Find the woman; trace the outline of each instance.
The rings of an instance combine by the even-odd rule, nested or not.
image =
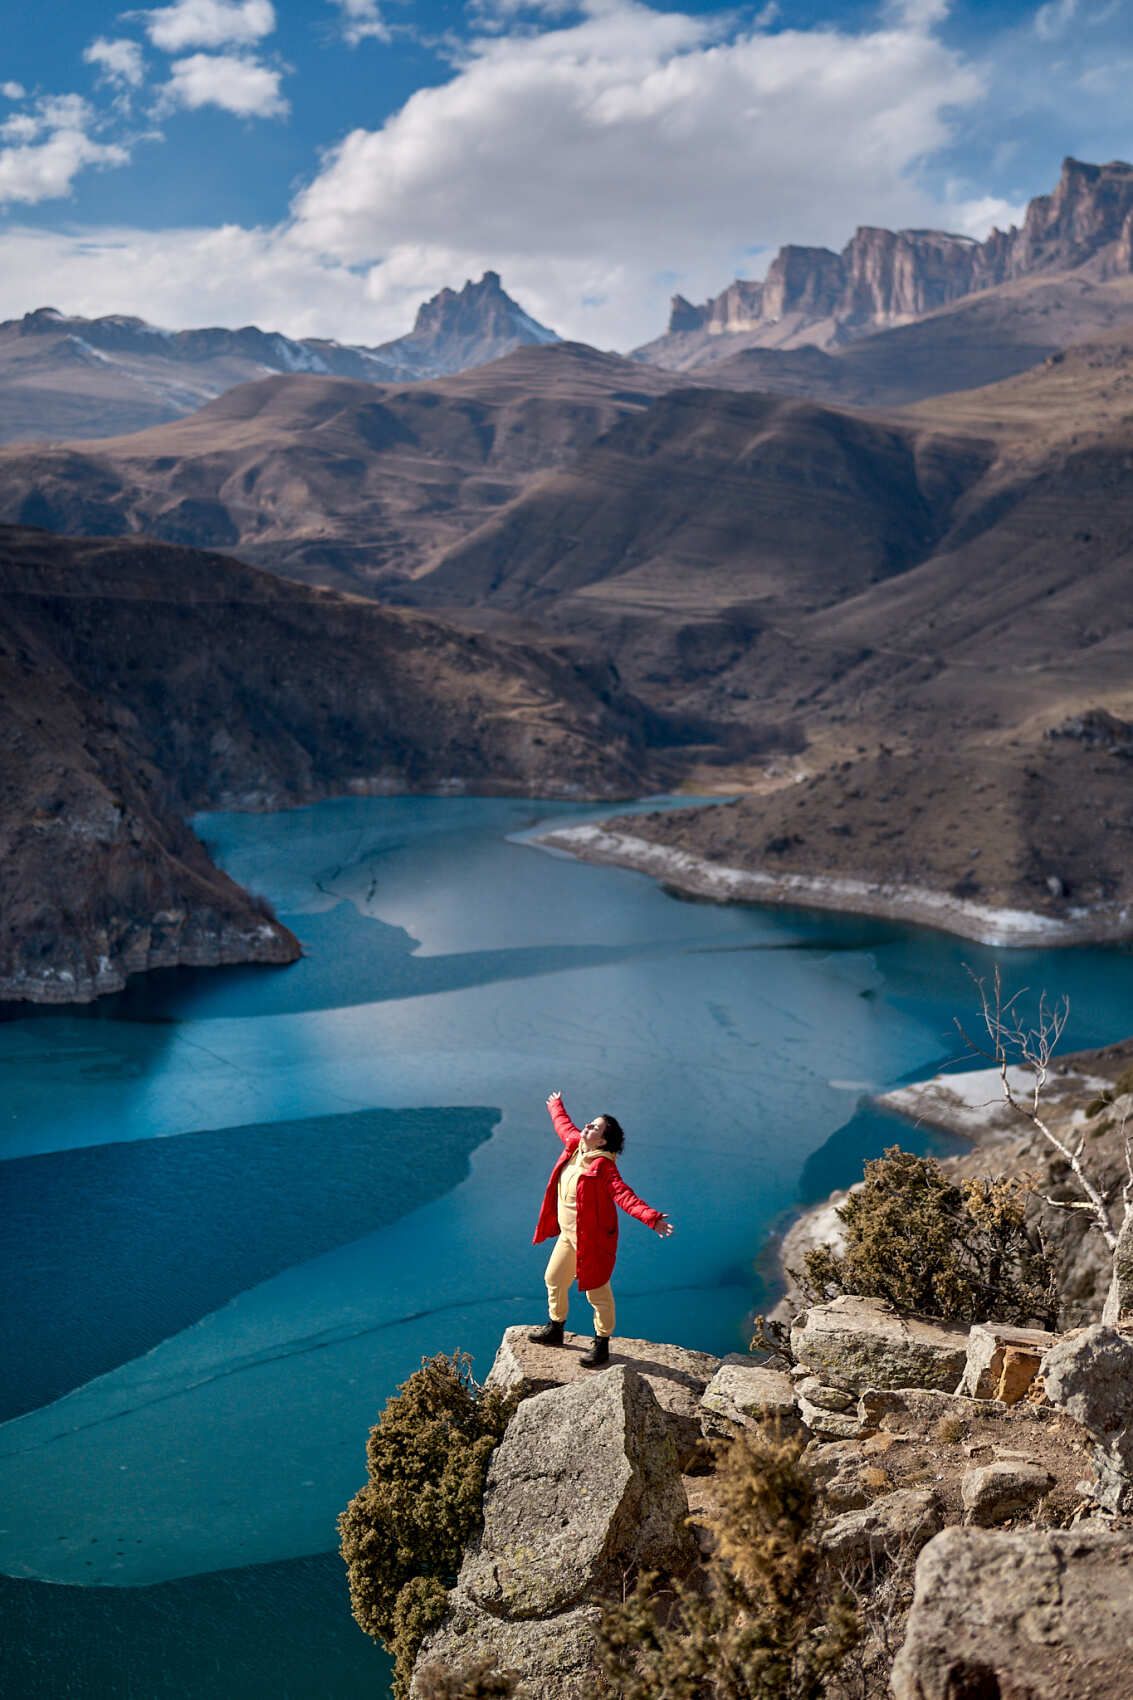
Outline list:
[[[639,1199],[620,1177],[614,1158],[624,1147],[624,1132],[614,1116],[600,1115],[579,1129],[567,1115],[560,1091],[553,1091],[546,1100],[554,1128],[565,1148],[551,1173],[532,1243],[559,1236],[545,1271],[550,1322],[527,1337],[535,1344],[562,1346],[571,1284],[576,1277],[594,1312],[595,1335],[591,1349],[580,1360],[585,1368],[600,1367],[609,1362],[609,1340],[615,1325],[615,1308],[610,1283],[616,1256],[618,1228],[617,1205],[667,1239],[675,1230],[668,1218]]]

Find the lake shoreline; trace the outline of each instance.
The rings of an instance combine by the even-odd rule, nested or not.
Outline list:
[[[1073,911],[1067,921],[1025,910],[979,904],[928,888],[830,875],[778,874],[734,868],[632,835],[589,824],[545,831],[525,840],[539,848],[570,855],[580,860],[622,867],[649,875],[678,894],[724,903],[746,903],[827,910],[901,922],[955,934],[985,945],[1011,948],[1058,947],[1122,942],[1133,933],[1133,910],[1127,905]]]

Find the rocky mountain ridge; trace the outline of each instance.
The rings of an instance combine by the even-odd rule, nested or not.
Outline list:
[[[253,326],[166,330],[131,315],[110,315],[89,319],[44,307],[0,324],[0,441],[65,436],[107,436],[182,417],[238,384],[270,373],[336,376],[367,382],[400,382],[447,375],[496,360],[521,347],[552,345],[558,337],[527,314],[503,289],[498,273],[488,270],[478,282],[467,281],[459,292],[445,288],[421,306],[410,333],[375,346],[345,344],[323,338],[293,338]]]
[[[637,350],[638,357],[685,366],[712,363],[734,349],[742,335],[746,346],[785,349],[808,345],[829,349],[879,330],[926,316],[965,297],[1023,279],[1087,269],[1095,282],[1133,273],[1133,167],[1120,160],[1097,166],[1067,157],[1054,192],[1031,199],[1022,226],[994,231],[983,241],[942,231],[859,227],[841,251],[791,244],[780,248],[762,281],[736,280],[715,298],[696,306],[678,295],[673,300],[667,335]]]

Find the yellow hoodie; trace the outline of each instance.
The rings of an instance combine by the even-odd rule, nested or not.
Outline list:
[[[598,1147],[587,1149],[580,1140],[576,1150],[560,1174],[558,1192],[558,1223],[561,1234],[571,1245],[577,1247],[576,1233],[577,1229],[576,1202],[578,1181],[583,1171],[596,1157],[613,1161],[611,1154]]]

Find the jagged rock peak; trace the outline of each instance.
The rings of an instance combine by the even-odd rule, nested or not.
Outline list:
[[[839,254],[828,248],[787,244],[780,248],[762,281],[736,280],[718,296],[699,306],[678,295],[672,301],[668,333],[703,331],[713,334],[755,330],[793,316],[800,325],[828,320],[852,333],[910,320],[974,292],[1040,272],[1071,270],[1089,263],[1100,278],[1133,270],[1133,166],[1121,160],[1097,166],[1067,157],[1053,192],[1031,199],[1022,225],[1005,232],[994,228],[985,241],[941,230],[913,228],[896,230],[861,225]]]
[[[467,279],[459,292],[447,286],[419,307],[411,336],[416,337],[466,335],[475,332],[492,335],[513,334],[518,343],[550,343],[558,340],[556,333],[534,320],[503,289],[499,273],[488,269],[477,283]]]

